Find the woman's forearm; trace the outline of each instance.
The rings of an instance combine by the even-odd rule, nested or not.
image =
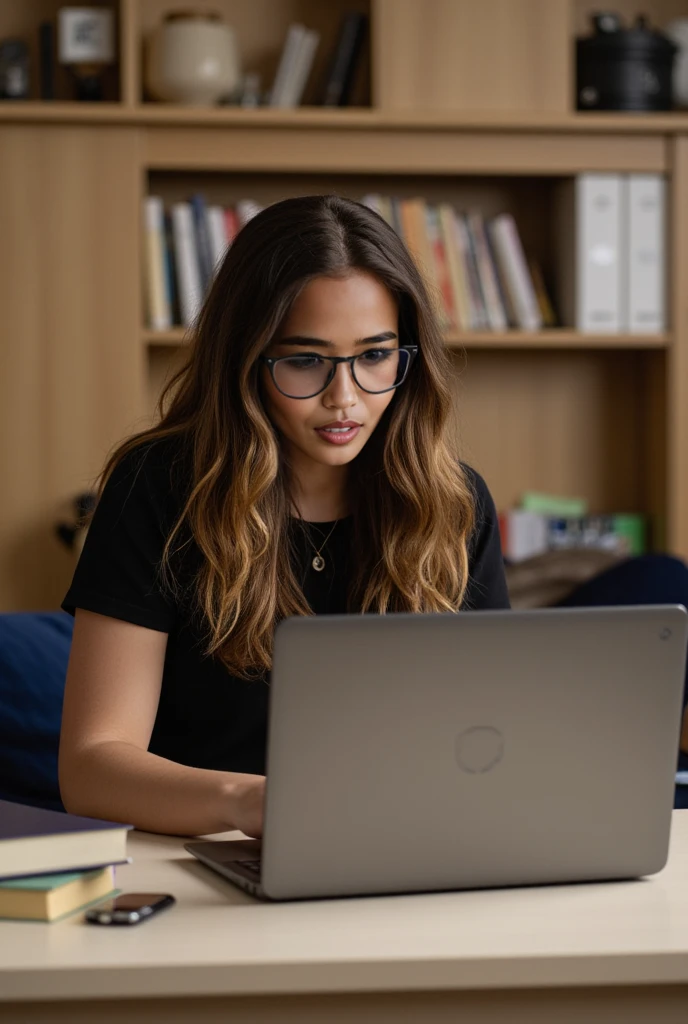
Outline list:
[[[127,742],[114,740],[98,743],[60,760],[60,788],[65,808],[72,813],[128,823],[146,831],[179,835],[204,835],[237,828],[238,806],[242,790],[260,777],[184,766],[143,750]]]

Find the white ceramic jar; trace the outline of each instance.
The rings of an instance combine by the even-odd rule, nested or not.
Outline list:
[[[157,99],[191,105],[212,105],[236,91],[240,81],[240,64],[235,32],[216,14],[188,11],[170,12],[149,39],[146,63],[146,86],[151,95]]]

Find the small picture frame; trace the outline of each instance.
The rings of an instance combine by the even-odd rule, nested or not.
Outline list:
[[[114,62],[114,11],[110,8],[80,7],[64,7],[58,11],[58,58],[60,63],[68,65],[81,64],[108,64]]]

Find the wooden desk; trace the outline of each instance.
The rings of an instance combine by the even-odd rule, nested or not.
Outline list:
[[[688,811],[675,811],[669,867],[652,879],[632,882],[269,905],[258,903],[203,867],[183,851],[181,840],[133,833],[130,850],[135,863],[118,870],[118,885],[129,891],[170,891],[179,905],[140,927],[119,929],[84,926],[79,915],[53,925],[0,922],[0,1020],[5,1024],[73,1024],[103,1022],[194,1024],[259,1022],[263,1024],[341,1024],[348,1021],[419,1024],[451,1021],[532,1024],[609,1021],[685,1024],[688,1019]]]

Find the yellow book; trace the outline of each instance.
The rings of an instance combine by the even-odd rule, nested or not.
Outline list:
[[[51,921],[98,901],[115,891],[114,870],[111,866],[92,871],[63,873],[7,880],[0,883],[0,918],[47,921]]]

